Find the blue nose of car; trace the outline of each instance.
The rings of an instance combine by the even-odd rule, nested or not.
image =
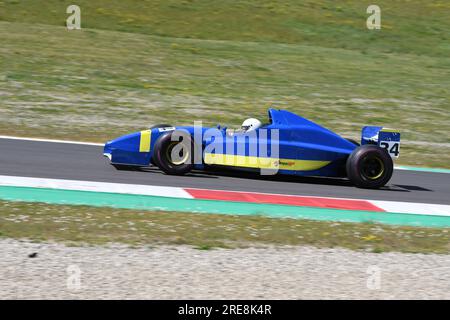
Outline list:
[[[127,165],[138,166],[149,165],[151,156],[149,151],[142,151],[140,147],[141,145],[141,132],[137,132],[135,133],[129,134],[107,142],[104,147],[103,154],[106,157],[111,161],[111,164],[123,164]]]
[[[104,146],[103,153],[103,155],[111,160],[112,156],[112,141],[108,141]]]

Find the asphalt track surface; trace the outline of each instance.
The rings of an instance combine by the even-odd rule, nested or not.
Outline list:
[[[358,189],[353,186],[345,179],[336,179],[312,177],[300,177],[262,176],[240,172],[193,172],[184,176],[169,176],[154,168],[143,171],[116,170],[102,154],[103,148],[99,146],[6,139],[0,139],[0,175],[4,175],[93,181],[181,187],[255,192],[299,195],[398,201],[443,204],[450,204],[450,174],[399,170],[394,170],[394,174],[387,186],[382,189],[376,190]]]

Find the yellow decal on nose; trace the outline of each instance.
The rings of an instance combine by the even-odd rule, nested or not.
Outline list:
[[[141,131],[140,139],[140,143],[139,152],[148,152],[150,151],[151,135],[151,131],[149,130],[143,130],[145,131]]]

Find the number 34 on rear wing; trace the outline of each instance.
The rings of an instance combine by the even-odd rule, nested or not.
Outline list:
[[[362,130],[361,145],[370,144],[374,144],[379,146],[387,151],[391,157],[395,159],[399,157],[400,149],[400,133],[398,130],[380,127],[378,126],[365,126]]]

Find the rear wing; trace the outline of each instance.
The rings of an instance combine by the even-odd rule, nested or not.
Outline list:
[[[400,132],[397,130],[375,126],[365,126],[362,130],[361,141],[361,145],[370,144],[374,144],[386,149],[386,150],[392,158],[398,158],[400,151]]]

